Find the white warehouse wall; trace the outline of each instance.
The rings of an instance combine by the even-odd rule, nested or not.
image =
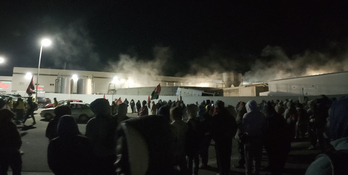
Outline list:
[[[147,75],[129,75],[113,72],[106,72],[86,71],[72,70],[54,69],[40,68],[39,84],[44,86],[44,91],[48,93],[53,93],[55,90],[55,81],[59,76],[64,77],[71,78],[74,73],[79,77],[86,78],[92,78],[92,94],[103,94],[108,92],[108,87],[112,82],[115,76],[117,76],[118,80],[115,85],[116,89],[132,88],[139,87],[151,87],[155,88],[160,82],[162,87],[167,86],[172,86],[175,84],[183,86],[196,85],[191,82],[192,78],[178,77],[157,76]],[[31,78],[25,78],[26,73],[30,72],[33,76],[34,84],[36,84],[37,79],[37,68],[13,67],[12,85],[12,92],[17,93],[25,91],[29,84]],[[196,84],[204,81],[206,85],[209,85],[209,87],[215,87],[221,84],[222,80],[216,79],[193,79],[197,80]],[[76,85],[73,88],[73,93],[76,93]]]
[[[289,79],[275,80],[268,82],[270,95],[274,96],[279,95],[302,95],[306,96],[313,95],[320,95],[322,94],[329,95],[348,94],[348,72],[343,72],[339,73],[335,73],[320,75],[311,76],[305,77],[293,78]]]

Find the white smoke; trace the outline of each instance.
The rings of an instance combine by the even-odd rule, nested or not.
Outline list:
[[[53,43],[52,49],[51,49],[49,54],[50,60],[49,64],[43,66],[47,67],[72,69],[85,70],[95,70],[102,67],[98,53],[94,50],[95,46],[92,39],[88,33],[86,20],[79,19],[70,23],[66,26],[57,26],[54,28]]]
[[[243,77],[244,81],[251,83],[264,82],[271,80],[289,78],[303,76],[314,75],[344,71],[348,71],[348,59],[345,54],[337,56],[332,56],[328,54],[319,52],[313,52],[307,51],[304,53],[290,56],[286,55],[282,48],[278,46],[266,46],[262,51],[261,57],[265,57],[259,60],[258,58],[252,66],[251,65],[251,70],[245,73]],[[272,57],[271,61],[263,61],[264,59],[266,57]]]
[[[158,77],[157,76],[162,74],[162,69],[166,63],[168,59],[170,59],[172,55],[169,47],[161,47],[157,46],[153,48],[153,52],[154,58],[151,60],[141,60],[135,57],[132,57],[126,54],[120,54],[118,60],[118,61],[108,61],[109,67],[105,70],[112,72],[116,72],[114,73],[120,74],[121,78],[132,81],[133,87],[144,86],[152,86],[156,85]]]

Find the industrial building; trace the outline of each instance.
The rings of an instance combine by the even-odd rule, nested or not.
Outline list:
[[[268,81],[269,92],[264,95],[273,96],[315,96],[323,94],[328,95],[343,95],[348,94],[348,72],[339,72],[337,73],[333,73],[317,75],[308,76],[292,78],[276,80]]]
[[[341,95],[348,94],[347,84],[348,72],[343,72],[283,79],[273,80],[266,83],[246,85],[242,85],[242,78],[241,74],[235,73],[224,73],[214,78],[182,77],[175,77],[151,75],[128,75],[120,73],[110,72],[82,71],[74,70],[52,69],[40,69],[38,92],[38,96],[43,96],[48,93],[59,94],[91,94],[96,95],[100,94],[119,95],[131,95],[148,96],[159,83],[162,87],[161,96],[214,96],[237,97],[274,96],[317,96],[322,94],[331,95]],[[1,93],[16,93],[26,96],[25,92],[32,78],[35,85],[37,81],[37,68],[14,67],[12,77],[0,77],[0,89]]]
[[[38,94],[47,93],[76,94],[118,94],[141,95],[145,95],[150,94],[157,85],[161,83],[162,89],[161,95],[176,96],[177,94],[199,96],[205,95],[218,96],[223,96],[222,88],[225,86],[222,77],[219,79],[176,77],[149,75],[128,75],[120,73],[108,72],[84,71],[56,69],[40,69],[38,85]],[[16,93],[24,95],[27,88],[32,78],[34,83],[37,84],[37,68],[32,68],[14,67],[12,77],[2,77],[1,82],[5,83],[2,90],[3,93]],[[230,79],[227,83],[232,83]]]

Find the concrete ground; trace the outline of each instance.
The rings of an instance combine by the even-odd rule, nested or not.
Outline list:
[[[22,138],[23,143],[21,149],[24,153],[22,156],[23,165],[22,167],[23,175],[49,175],[53,174],[50,170],[47,163],[46,152],[47,152],[48,140],[45,136],[45,130],[47,126],[48,122],[47,121],[43,121],[39,115],[40,109],[36,112],[35,116],[37,124],[33,126],[29,125],[33,122],[29,118],[26,123],[29,126],[23,127],[19,127]],[[297,141],[292,143],[292,150],[289,155],[285,168],[284,175],[293,175],[304,174],[306,169],[309,165],[315,158],[320,152],[319,150],[306,150],[310,146],[307,140]],[[200,169],[199,172],[200,175],[216,175],[217,169],[214,146],[213,147],[213,141],[209,151],[209,160],[208,164],[212,167],[210,169],[204,170]],[[237,142],[233,141],[232,155],[231,160],[231,174],[244,174],[244,169],[235,169],[232,165],[237,163],[238,159]],[[265,151],[263,155],[262,165],[264,168],[267,164],[267,157]],[[85,128],[86,124],[78,124],[81,133],[85,133]],[[135,117],[135,114],[129,114],[130,117]],[[261,172],[261,174],[266,174],[269,172]]]

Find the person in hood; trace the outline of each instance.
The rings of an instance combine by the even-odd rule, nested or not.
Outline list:
[[[117,174],[131,175],[177,175],[178,171],[174,168],[173,163],[174,157],[173,153],[174,145],[174,139],[170,124],[166,118],[162,116],[152,115],[144,117],[134,118],[125,121],[120,124],[117,130],[117,160],[115,163]]]
[[[224,106],[224,102],[218,100],[216,103],[216,113],[213,117],[212,115],[211,130],[212,136],[215,142],[216,157],[217,161],[218,169],[220,175],[229,175],[230,173],[231,149],[232,151],[232,140],[236,133],[237,127],[237,125],[235,119]]]
[[[272,175],[281,175],[287,159],[288,154],[291,149],[291,133],[290,126],[286,122],[282,115],[278,114],[270,102],[268,102],[266,106],[265,111],[268,115],[267,120],[268,126],[265,132],[265,147],[268,157],[268,166],[263,170],[268,170],[272,172]]]
[[[330,138],[331,142],[330,141],[331,149],[340,153],[336,154],[336,156],[343,155],[347,155],[348,145],[348,97],[345,97],[333,102],[331,107],[329,111],[329,118],[327,118],[327,126],[326,131],[327,129],[326,135]],[[337,159],[334,162],[327,154],[323,154],[318,156],[316,160],[312,162],[310,166],[307,168],[306,175],[326,175],[336,174],[346,174],[348,165],[347,164],[347,156],[345,156],[341,159]],[[342,165],[340,166],[334,166],[336,165]]]
[[[108,100],[102,98],[98,98],[91,103],[90,106],[91,109],[96,116],[89,120],[86,126],[86,131],[85,135],[90,141],[92,145],[95,158],[95,164],[96,168],[94,174],[102,175],[105,174],[111,174],[115,173],[115,169],[114,169],[113,165],[116,159],[115,146],[116,148],[115,137],[115,133],[117,125],[114,121],[113,117],[111,115],[111,111]]]
[[[146,104],[148,103],[144,100],[143,99],[142,105],[143,105],[140,109],[139,114],[138,112],[138,117],[147,116],[148,114],[148,108]]]
[[[65,115],[60,117],[57,128],[58,135],[55,139],[51,140],[48,146],[47,155],[48,164],[53,173],[57,175],[86,175],[91,173],[93,162],[93,154],[92,147],[88,138],[82,135],[81,134],[75,121],[74,118],[69,115]]]
[[[71,115],[71,110],[69,106],[63,105],[65,106],[60,106],[55,108],[54,110],[55,116],[53,119],[54,120],[49,121],[48,126],[47,124],[46,132],[45,136],[50,140],[57,137],[58,136],[57,129],[58,123],[60,118],[64,115]]]
[[[267,122],[266,124],[266,119],[263,113],[258,109],[257,104],[254,100],[250,100],[252,101],[247,102],[246,107],[247,112],[248,113],[244,114],[241,128],[241,132],[247,135],[246,138],[245,146],[246,166],[246,173],[247,175],[252,174],[252,170],[254,159],[255,161],[255,174],[259,174],[261,166],[262,153],[264,141],[264,132],[266,128]]]
[[[287,104],[287,108],[284,113],[284,115],[283,113],[285,119],[290,126],[292,133],[292,138],[295,138],[296,128],[296,123],[298,120],[298,111],[296,109],[295,104],[291,101],[290,100]]]
[[[20,153],[20,148],[22,144],[21,138],[16,126],[16,125],[12,120],[14,116],[13,112],[7,109],[1,109],[0,112],[0,174],[7,174],[8,168],[10,166],[12,170],[13,175],[19,175],[21,174],[22,166],[22,161]]]

